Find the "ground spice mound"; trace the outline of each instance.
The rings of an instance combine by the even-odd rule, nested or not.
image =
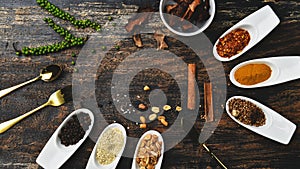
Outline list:
[[[112,163],[116,158],[122,149],[123,146],[125,142],[124,141],[124,136],[121,130],[117,128],[111,128],[104,132],[103,134],[99,140],[97,146],[96,155],[96,159],[100,165],[107,165]]]
[[[239,28],[232,31],[226,35],[222,38],[220,38],[218,44],[216,45],[218,54],[222,57],[227,58],[229,58],[239,53],[249,44],[250,40],[250,35],[248,31],[240,28]]]
[[[60,133],[58,135],[61,141],[61,145],[62,144],[66,146],[73,145],[77,143],[84,137],[85,133],[85,131],[87,131],[91,123],[91,120],[88,114],[84,113],[78,113],[77,115],[73,115],[66,123],[61,129]]]
[[[235,80],[241,84],[246,85],[252,85],[260,83],[270,78],[272,71],[270,67],[268,65],[264,64],[248,64],[237,69],[237,70],[234,75]]]
[[[261,108],[250,102],[242,99],[233,99],[229,101],[229,112],[238,120],[243,123],[247,125],[256,126],[256,127],[263,126],[266,122],[266,118],[264,113]]]

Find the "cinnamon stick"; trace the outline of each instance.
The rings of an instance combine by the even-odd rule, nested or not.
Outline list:
[[[196,85],[195,82],[196,68],[196,64],[188,64],[188,93],[187,108],[190,110],[194,110],[196,106],[196,94],[195,89]]]
[[[205,83],[204,84],[204,109],[206,122],[210,122],[214,121],[214,117],[213,102],[212,84],[213,83],[207,82]]]

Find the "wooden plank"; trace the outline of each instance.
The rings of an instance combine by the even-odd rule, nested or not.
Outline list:
[[[19,42],[18,47],[27,46],[35,46],[60,41],[61,37],[57,36],[43,21],[43,17],[53,17],[38,7],[34,1],[28,0],[20,1],[2,0],[0,6],[0,89],[6,88],[37,76],[40,68],[53,63],[62,64],[64,72],[61,78],[51,83],[37,82],[0,99],[0,122],[13,118],[34,108],[43,103],[51,93],[61,87],[72,83],[72,74],[74,66],[70,62],[75,59],[70,56],[72,52],[79,53],[82,47],[72,48],[58,53],[35,57],[16,57],[11,43]],[[219,0],[216,2],[217,12],[214,20],[205,33],[213,43],[223,32],[243,18],[265,5],[270,5],[278,15],[281,21],[279,26],[257,45],[239,59],[228,63],[223,63],[226,76],[236,64],[251,59],[282,55],[299,55],[300,36],[299,4],[298,0],[286,1],[273,1],[265,0],[245,1]],[[289,166],[299,166],[300,150],[299,129],[295,134],[289,145],[285,146],[255,134],[239,126],[224,114],[217,128],[207,142],[210,149],[230,168],[285,168]],[[49,107],[26,119],[1,136],[0,143],[0,168],[38,168],[35,159],[51,135],[66,116],[75,109],[71,102],[60,108]],[[299,114],[300,102],[299,80],[266,88],[248,90],[237,88],[228,82],[227,91],[227,97],[235,95],[245,95],[253,98],[272,108],[296,124],[300,124]],[[111,103],[110,86],[110,80],[113,71],[126,56],[137,51],[130,39],[122,40],[123,48],[118,52],[112,51],[98,70],[98,75],[100,79],[96,81],[97,103],[101,105],[107,121],[111,122],[115,120],[121,121],[126,127],[130,127],[129,135],[138,137],[144,132],[117,112]],[[147,3],[140,0],[115,1],[111,0],[100,1],[96,0],[74,0],[62,1],[55,0],[51,1],[81,19],[85,18],[97,21],[105,26],[107,15],[116,18],[127,17],[138,9],[138,5],[146,7]],[[183,140],[165,154],[162,168],[218,168],[216,163],[206,152],[202,152],[198,142],[193,139],[190,132]],[[161,77],[151,81],[142,81],[143,72],[136,78],[132,88],[132,96],[140,93],[136,90],[146,83],[158,86],[168,93],[167,95],[173,105],[180,103],[177,90],[176,84],[169,75],[161,72],[154,74],[144,72],[149,78]],[[87,140],[79,149],[65,164],[62,168],[84,168],[94,145],[93,140]],[[210,67],[205,67],[201,63],[197,63],[198,80],[198,86],[203,86],[204,80],[211,80],[206,72],[219,69],[211,57]],[[167,38],[170,47],[169,51],[181,57],[193,55],[191,51],[182,46],[176,39]],[[69,23],[56,19],[61,24],[69,29],[76,35],[90,35],[94,32],[89,29],[74,29]],[[153,36],[142,36],[147,47],[157,48]],[[122,158],[117,168],[130,168],[132,158]],[[198,117],[195,127],[200,131],[204,121]],[[167,129],[154,122],[150,126],[161,131]],[[218,99],[218,94],[222,94],[221,88],[216,85],[214,100]],[[169,113],[170,124],[178,115],[174,113]],[[204,113],[203,106],[199,110],[199,115]],[[203,97],[204,93],[201,87],[199,95]],[[214,106],[220,109],[225,103]],[[201,99],[202,106],[204,101]]]

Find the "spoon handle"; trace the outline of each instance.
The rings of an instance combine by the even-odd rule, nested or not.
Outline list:
[[[0,125],[0,134],[4,133],[6,131],[14,125],[25,118],[39,110],[49,105],[49,102],[47,102],[42,105],[22,115],[13,119],[9,120],[5,122],[2,122]]]
[[[28,84],[40,79],[42,77],[40,76],[39,76],[35,78],[30,80],[14,86],[6,89],[1,90],[0,93],[0,98],[2,98],[4,96],[17,89]]]
[[[210,149],[205,145],[207,144],[202,144],[202,145],[208,153],[210,153],[211,156],[218,162],[220,166],[222,166],[223,169],[227,169],[227,168],[219,159],[214,153],[210,151]]]

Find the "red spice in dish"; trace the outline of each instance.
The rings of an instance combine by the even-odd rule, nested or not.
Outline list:
[[[229,58],[241,52],[249,43],[250,39],[250,35],[248,31],[240,28],[239,28],[232,31],[226,35],[222,38],[220,38],[218,44],[216,45],[219,56],[226,58]]]

